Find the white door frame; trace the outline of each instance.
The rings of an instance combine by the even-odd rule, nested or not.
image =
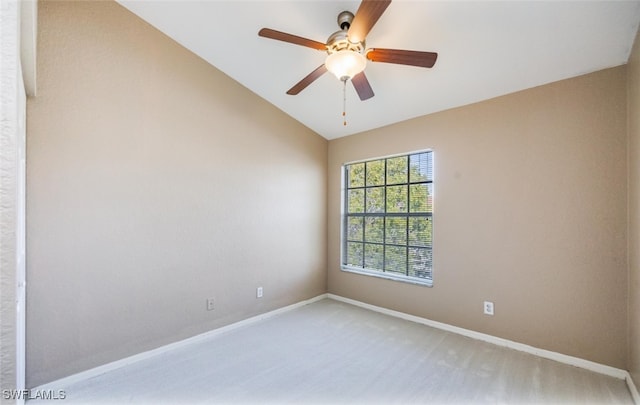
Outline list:
[[[18,89],[17,136],[16,149],[17,153],[16,160],[17,165],[16,170],[16,390],[21,391],[26,389],[26,265],[26,94],[22,78],[21,69],[19,69],[20,79]],[[24,403],[24,398],[20,397],[18,404]]]

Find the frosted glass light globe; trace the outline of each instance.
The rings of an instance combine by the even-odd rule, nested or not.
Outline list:
[[[365,69],[366,65],[366,57],[360,53],[349,50],[343,50],[330,54],[326,59],[325,64],[326,68],[340,80],[345,81],[350,79]]]

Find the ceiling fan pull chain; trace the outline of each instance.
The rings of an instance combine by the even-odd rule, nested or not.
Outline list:
[[[345,126],[347,125],[346,118],[346,80],[342,80],[343,84],[343,110],[342,114],[343,118],[343,125]]]

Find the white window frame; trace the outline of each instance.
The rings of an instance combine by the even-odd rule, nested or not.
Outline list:
[[[342,271],[397,281],[429,287],[433,287],[433,252],[434,228],[433,230],[434,207],[434,190],[435,186],[434,165],[434,153],[432,149],[427,149],[392,155],[349,162],[343,164],[341,172],[341,210],[340,267]],[[347,196],[349,188],[347,184],[347,169],[349,165],[364,163],[420,154],[429,152],[431,160],[431,166],[430,168],[431,178],[425,182],[431,185],[431,212],[418,215],[430,217],[431,223],[431,243],[429,247],[431,258],[431,266],[430,277],[417,277],[383,270],[366,268],[363,261],[363,267],[347,265],[346,253],[347,237]],[[406,183],[399,183],[399,185],[408,185],[413,184],[408,177]],[[386,198],[386,188],[392,185],[386,183],[386,170],[385,173],[385,200]],[[385,207],[383,218],[389,218],[388,213]],[[385,239],[381,244],[386,248],[388,244]],[[409,241],[407,240],[407,248],[411,247]],[[411,215],[408,211],[406,217],[408,219]],[[364,185],[365,193],[368,186]],[[365,238],[363,234],[363,247]]]

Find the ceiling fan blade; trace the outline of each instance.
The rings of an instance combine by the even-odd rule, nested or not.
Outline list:
[[[327,69],[324,64],[317,68],[286,92],[290,95],[296,95],[298,94],[313,82],[325,73],[327,72]]]
[[[364,41],[367,35],[391,2],[391,0],[363,0],[360,5],[355,15],[348,31],[348,37],[351,42],[356,43]]]
[[[294,35],[282,32],[267,28],[263,28],[259,31],[258,35],[262,37],[278,40],[298,45],[304,46],[323,51],[327,48],[325,44],[320,42],[308,39]]]
[[[364,101],[373,97],[374,93],[367,78],[363,71],[353,77],[351,80],[358,95],[361,100]]]
[[[403,50],[385,49],[380,49],[374,48],[367,52],[366,58],[374,62],[381,62],[398,64],[415,66],[429,68],[433,67],[437,59],[438,54],[433,52],[427,52]]]

